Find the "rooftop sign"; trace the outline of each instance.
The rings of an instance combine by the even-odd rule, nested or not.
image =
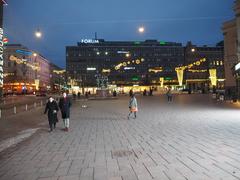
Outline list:
[[[93,39],[83,39],[82,38],[81,43],[90,44],[98,44],[99,42],[99,40]]]
[[[18,50],[20,49],[16,50],[16,53],[23,55],[30,56],[33,54],[32,52],[24,50]]]
[[[94,67],[89,67],[88,66],[87,71],[95,71],[97,69]]]

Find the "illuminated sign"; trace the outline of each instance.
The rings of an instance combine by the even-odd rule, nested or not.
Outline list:
[[[158,42],[161,44],[159,45],[166,45],[166,42],[162,41]]]
[[[32,52],[23,50],[16,50],[16,53],[23,55],[30,56],[33,54]]]
[[[3,38],[3,42],[4,44],[8,44],[8,38]]]
[[[99,40],[93,39],[83,39],[82,38],[81,43],[90,44],[95,44],[99,43]]]
[[[124,70],[134,70],[136,68],[134,67],[124,67]]]
[[[0,28],[0,87],[3,87],[3,45],[4,47],[3,38],[3,30],[4,29]]]
[[[138,81],[139,79],[139,77],[137,76],[133,76],[132,79],[134,81]]]
[[[40,71],[40,68],[38,63],[34,64],[28,63],[27,61],[29,60],[25,59],[21,59],[17,57],[16,57],[13,55],[12,54],[9,58],[10,61],[14,61],[18,64],[24,64],[28,67],[32,68],[34,70]]]
[[[102,72],[105,73],[110,73],[112,71],[109,69],[102,69]]]
[[[238,63],[235,67],[235,71],[236,71],[240,69],[240,63]]]
[[[128,54],[130,52],[128,51],[117,51],[118,54]]]
[[[94,67],[90,67],[86,69],[89,71],[95,71],[97,69]]]
[[[134,44],[137,45],[141,44],[141,42],[137,41],[135,41]]]

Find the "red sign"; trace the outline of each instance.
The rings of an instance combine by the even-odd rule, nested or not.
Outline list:
[[[8,43],[8,38],[3,38],[3,43],[6,44]]]

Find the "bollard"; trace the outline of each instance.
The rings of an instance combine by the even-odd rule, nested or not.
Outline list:
[[[34,104],[34,108],[36,108],[36,101]]]
[[[2,112],[0,108],[0,120],[1,118],[2,114],[1,116]]]
[[[3,102],[4,106],[6,103],[5,99]]]
[[[26,104],[25,109],[27,112],[28,108],[28,105]]]
[[[14,106],[14,114],[18,113],[17,112],[16,106]]]
[[[40,104],[41,108],[43,105],[43,101],[41,101]]]

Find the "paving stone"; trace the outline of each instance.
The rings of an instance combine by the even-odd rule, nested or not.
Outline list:
[[[89,108],[84,109],[80,108],[83,102],[77,102],[72,109],[70,123],[70,132],[66,133],[57,128],[53,133],[41,132],[36,136],[29,139],[27,143],[20,144],[19,147],[10,152],[3,152],[4,156],[0,154],[0,179],[7,180],[21,179],[25,176],[24,180],[37,179],[54,179],[107,180],[149,180],[147,179],[162,180],[211,180],[209,179],[223,180],[240,179],[240,130],[239,111],[236,107],[226,104],[217,104],[206,95],[179,95],[174,98],[174,102],[170,104],[166,102],[165,96],[145,97],[137,96],[139,106],[138,119],[126,120],[128,101],[128,97],[121,97],[117,100],[113,101],[90,101],[84,102]]]
[[[75,175],[76,176],[60,176],[58,180],[79,180],[80,177]]]

